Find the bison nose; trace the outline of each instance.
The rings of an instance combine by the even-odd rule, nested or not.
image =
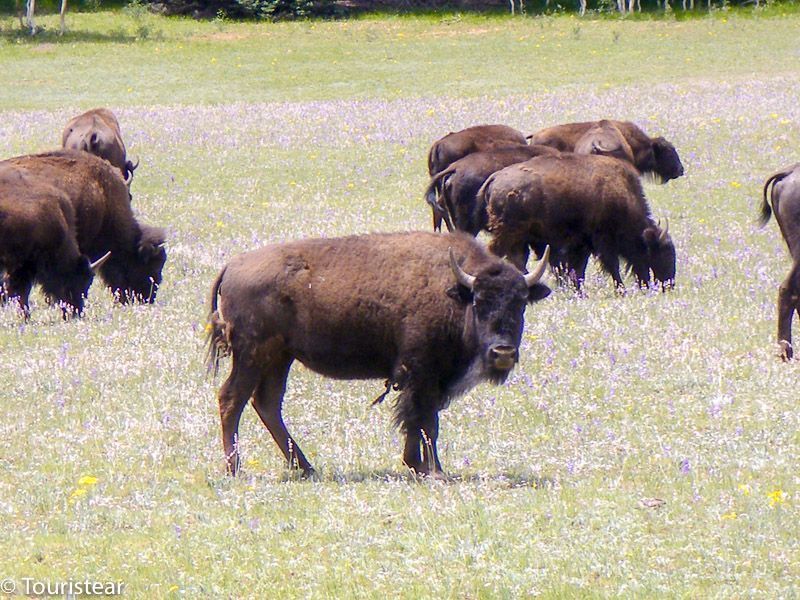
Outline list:
[[[517,361],[518,355],[518,351],[516,347],[508,345],[498,345],[500,344],[490,347],[489,352],[489,360],[494,368],[507,371],[513,368]]]

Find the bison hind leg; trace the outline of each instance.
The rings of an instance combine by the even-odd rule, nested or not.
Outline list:
[[[286,383],[291,365],[294,359],[289,354],[273,352],[270,361],[261,369],[261,378],[256,388],[253,398],[253,406],[265,426],[283,454],[290,469],[301,469],[304,477],[312,477],[315,471],[294,439],[289,433],[282,418],[282,403],[286,388]]]
[[[228,473],[235,476],[239,469],[240,458],[238,443],[238,428],[242,412],[253,392],[259,380],[260,374],[256,367],[234,354],[231,373],[220,389],[218,397],[223,443]]]

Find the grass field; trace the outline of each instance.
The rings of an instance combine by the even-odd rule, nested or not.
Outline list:
[[[722,12],[690,21],[450,16],[257,25],[165,19],[134,12],[68,14],[69,34],[59,39],[55,15],[42,18],[47,30],[34,42],[19,34],[11,16],[0,22],[0,158],[53,148],[68,117],[94,106],[107,105],[119,115],[130,154],[142,159],[132,189],[140,220],[168,228],[168,261],[155,307],[118,307],[96,281],[84,319],[66,323],[35,294],[32,320],[26,324],[11,307],[0,308],[0,467],[0,522],[3,536],[0,579],[71,580],[124,581],[126,597],[330,598],[707,597],[797,597],[800,572],[798,363],[782,364],[775,356],[775,298],[790,261],[774,221],[761,231],[755,225],[762,181],[800,156],[800,16],[772,12],[749,17]],[[225,477],[214,382],[205,376],[202,355],[208,289],[219,268],[234,254],[269,242],[306,237],[431,227],[424,200],[427,146],[442,134],[476,123],[501,122],[529,131],[560,122],[604,117],[627,118],[676,144],[687,176],[646,190],[655,215],[668,218],[678,254],[677,288],[670,294],[634,291],[618,298],[609,279],[592,266],[585,299],[563,289],[528,310],[520,365],[505,387],[479,386],[442,413],[440,451],[450,482],[416,482],[402,469],[400,434],[391,427],[390,405],[370,406],[382,382],[336,382],[294,366],[284,409],[290,428],[321,475],[318,481],[299,481],[286,471],[276,446],[249,407],[242,422],[243,477]]]

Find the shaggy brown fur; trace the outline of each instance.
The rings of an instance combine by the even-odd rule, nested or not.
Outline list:
[[[612,125],[620,132],[627,142],[633,155],[633,165],[643,174],[650,174],[657,177],[664,183],[684,175],[684,169],[677,152],[672,144],[662,137],[651,138],[632,122],[612,120],[597,121],[563,124],[543,129],[527,137],[531,144],[540,144],[553,147],[564,152],[573,152],[580,139],[589,131],[594,128]]]
[[[249,399],[291,466],[310,474],[314,470],[282,422],[281,407],[289,369],[295,359],[321,375],[343,379],[386,379],[388,387],[401,390],[394,413],[406,436],[403,461],[420,474],[441,472],[437,451],[438,414],[451,400],[484,379],[502,383],[518,359],[525,304],[549,295],[549,288],[536,282],[542,271],[532,274],[529,287],[519,270],[495,257],[469,236],[417,232],[367,235],[335,239],[312,239],[274,245],[236,256],[224,267],[212,286],[209,325],[209,367],[216,370],[220,355],[232,353],[232,369],[218,395],[223,441],[229,471],[235,475],[238,468],[237,432],[240,415]],[[465,272],[476,277],[469,287],[459,284],[448,257],[449,247]]]
[[[5,271],[0,296],[4,299],[18,299],[25,316],[29,316],[29,295],[34,283],[38,282],[50,300],[61,303],[65,315],[82,313],[85,296],[93,278],[89,259],[80,252],[76,239],[74,210],[66,195],[54,187],[25,175],[0,163],[0,274]]]
[[[432,178],[425,193],[425,198],[432,210],[435,230],[440,230],[443,218],[449,231],[456,229],[467,232],[475,237],[486,225],[486,213],[485,206],[476,202],[477,192],[490,175],[507,166],[528,160],[533,157],[545,154],[555,154],[559,152],[549,146],[512,146],[481,152],[474,152],[454,162]]]
[[[452,132],[435,142],[430,149],[428,155],[428,162],[429,174],[433,176],[440,172],[457,160],[473,152],[490,150],[501,147],[516,145],[526,145],[527,142],[523,133],[505,125],[480,125],[467,128],[457,132]]]
[[[490,177],[479,193],[479,202],[486,202],[489,221],[488,228],[494,237],[489,248],[500,256],[506,256],[520,268],[525,268],[529,245],[538,250],[548,243],[552,248],[551,263],[564,274],[568,274],[577,287],[581,286],[589,255],[595,253],[618,287],[623,286],[619,271],[619,256],[629,263],[641,286],[648,284],[651,269],[655,277],[669,287],[673,284],[675,272],[675,251],[671,239],[652,219],[636,169],[625,162],[603,156],[566,153],[556,156],[543,156],[503,169]]]
[[[635,165],[635,162],[632,149],[619,129],[611,121],[603,120],[585,132],[576,142],[574,150],[575,154],[595,154],[613,157]]]
[[[770,176],[764,184],[760,216],[760,222],[762,227],[767,223],[773,211],[783,237],[793,259],[793,264],[789,273],[780,286],[778,297],[778,341],[781,347],[781,357],[787,361],[793,357],[791,325],[794,313],[800,314],[800,162]],[[772,210],[767,197],[771,187],[771,198]]]
[[[122,138],[119,122],[114,114],[106,108],[95,108],[75,117],[68,122],[62,134],[62,148],[67,149],[86,151],[103,158],[119,169],[125,179],[131,176],[138,165],[138,160],[135,165],[127,159],[126,148]]]
[[[84,151],[62,150],[43,154],[21,156],[1,162],[8,169],[15,169],[29,179],[39,180],[61,190],[73,205],[76,222],[76,236],[80,251],[95,260],[111,250],[111,257],[100,269],[99,274],[122,303],[132,299],[153,302],[162,277],[162,269],[166,259],[163,229],[138,224],[132,212],[129,192],[119,172],[106,161]]]

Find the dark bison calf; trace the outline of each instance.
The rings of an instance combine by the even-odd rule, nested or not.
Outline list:
[[[526,137],[522,132],[504,125],[480,125],[467,128],[456,132],[452,132],[435,142],[430,149],[428,155],[428,163],[429,173],[432,177],[457,160],[471,153],[488,150],[511,145],[527,145]]]
[[[432,208],[434,230],[440,230],[443,219],[449,231],[456,229],[467,232],[476,237],[486,225],[486,213],[485,206],[477,202],[477,193],[488,177],[495,172],[507,166],[528,160],[533,157],[545,154],[555,154],[559,152],[551,147],[535,145],[531,146],[513,146],[469,154],[451,164],[432,178],[425,192],[425,200]]]
[[[109,255],[92,264],[87,256],[80,251],[76,238],[74,209],[66,194],[50,185],[29,177],[0,163],[0,272],[5,271],[0,297],[4,300],[17,298],[26,318],[30,317],[29,294],[34,284],[39,283],[48,300],[60,304],[65,317],[82,313],[86,294],[94,276],[94,271]]]
[[[86,151],[103,158],[119,169],[128,184],[132,178],[133,172],[138,166],[127,159],[126,148],[122,138],[119,122],[113,112],[105,108],[95,108],[75,117],[68,122],[62,134],[62,148],[66,149]]]
[[[77,243],[80,251],[95,260],[110,251],[110,257],[97,271],[121,303],[133,300],[153,302],[162,279],[162,269],[166,260],[165,237],[162,229],[140,224],[133,215],[129,191],[118,170],[102,159],[83,151],[62,150],[49,153],[17,157],[2,162],[3,168],[15,170],[28,180],[37,180],[53,186],[62,192],[72,206],[75,217]]]
[[[580,141],[587,142],[586,133],[594,131],[599,140],[615,137],[612,127],[621,133],[630,148],[633,158],[633,163],[640,173],[654,175],[663,183],[684,175],[684,169],[675,147],[662,137],[651,138],[632,122],[612,120],[595,121],[564,124],[543,129],[529,136],[530,144],[539,144],[551,146],[561,151],[568,152],[576,151],[576,146]],[[620,152],[624,155],[627,152],[623,148]],[[587,146],[583,146],[584,152]]]
[[[441,473],[437,449],[440,410],[482,380],[503,383],[518,360],[525,305],[548,296],[550,288],[538,282],[546,266],[544,261],[526,275],[486,251],[476,240],[463,234],[444,235],[418,232],[368,235],[334,239],[313,239],[273,245],[234,257],[219,274],[212,287],[209,321],[209,366],[216,370],[221,355],[232,353],[232,371],[218,393],[224,449],[229,471],[234,475],[238,469],[237,431],[241,413],[252,395],[253,406],[291,466],[311,475],[311,465],[284,425],[281,410],[289,368],[295,359],[324,376],[345,379],[386,378],[386,389],[400,389],[394,417],[405,433],[404,463],[418,473]]]
[[[637,172],[625,162],[603,156],[564,153],[557,156],[542,156],[504,169],[491,176],[481,190],[479,201],[487,203],[488,228],[493,238],[488,248],[500,256],[506,256],[521,269],[525,267],[529,246],[539,251],[546,244],[551,246],[551,264],[571,279],[580,289],[590,254],[595,254],[619,288],[623,287],[620,271],[620,256],[629,264],[641,286],[650,284],[651,274],[666,287],[674,286],[675,268],[675,248],[666,228],[662,230],[652,218]]]
[[[761,205],[760,222],[762,227],[767,223],[773,211],[779,227],[793,260],[792,267],[779,289],[778,300],[778,342],[781,347],[781,357],[787,361],[793,357],[791,326],[794,313],[800,314],[800,163],[769,176],[763,188],[763,197]],[[771,188],[770,196],[772,209],[767,198]]]

